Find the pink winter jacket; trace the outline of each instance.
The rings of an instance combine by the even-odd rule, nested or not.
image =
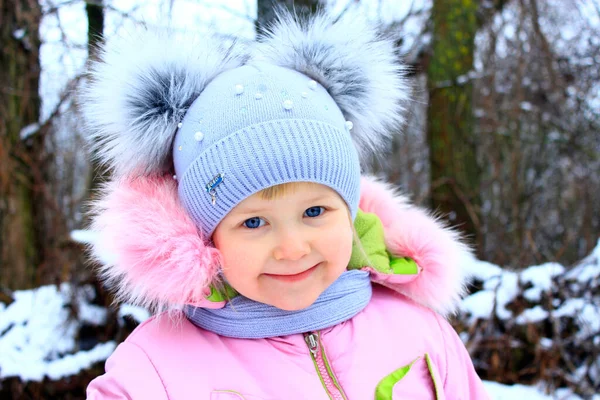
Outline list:
[[[415,275],[387,275],[372,271],[373,295],[369,305],[352,319],[321,331],[264,339],[238,339],[222,337],[197,327],[177,313],[163,313],[141,324],[115,351],[106,363],[106,373],[92,381],[87,390],[88,399],[262,399],[357,399],[488,399],[463,343],[444,317],[454,311],[464,289],[464,276],[459,265],[470,255],[454,233],[381,183],[366,177],[362,183],[361,210],[378,214],[384,226],[387,247],[393,255],[412,257],[420,268]],[[209,305],[204,300],[218,254],[201,239],[178,206],[172,181],[143,179],[106,186],[105,197],[98,202],[94,227],[99,233],[99,239],[92,250],[97,256],[106,255],[101,273],[122,300],[157,308],[178,304]],[[199,293],[196,284],[186,283],[185,274],[204,278]],[[163,288],[182,286],[176,294]],[[203,274],[196,269],[202,265]]]

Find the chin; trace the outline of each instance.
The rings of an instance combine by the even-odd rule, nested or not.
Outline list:
[[[289,301],[281,301],[281,299],[278,301],[273,303],[272,305],[282,310],[289,311],[296,311],[304,309],[310,307],[316,300],[318,296],[317,297],[308,299],[304,298],[305,299],[289,299]]]

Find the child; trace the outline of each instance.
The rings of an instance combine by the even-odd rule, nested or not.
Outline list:
[[[268,34],[248,50],[211,38],[145,33],[137,39],[120,41],[106,48],[94,66],[82,102],[98,157],[113,170],[113,180],[105,185],[95,207],[94,228],[99,234],[92,251],[104,263],[99,272],[119,300],[148,307],[158,314],[139,326],[106,362],[106,373],[88,385],[88,399],[483,399],[487,397],[462,342],[444,317],[454,311],[464,288],[459,262],[469,253],[456,234],[373,178],[361,178],[357,148],[367,157],[401,121],[402,103],[408,99],[408,85],[391,43],[358,19],[346,17],[336,21],[325,13],[304,22],[284,13]]]

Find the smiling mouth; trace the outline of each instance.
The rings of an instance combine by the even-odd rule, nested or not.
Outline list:
[[[321,264],[320,262],[309,269],[304,271],[297,274],[288,274],[284,275],[274,274],[263,274],[269,277],[280,281],[287,282],[296,282],[305,279],[311,275]]]

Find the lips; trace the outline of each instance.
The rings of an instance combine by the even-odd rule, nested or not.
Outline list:
[[[309,277],[317,268],[321,263],[319,263],[314,266],[302,272],[295,274],[264,274],[264,275],[277,280],[285,282],[295,282],[300,281]]]

